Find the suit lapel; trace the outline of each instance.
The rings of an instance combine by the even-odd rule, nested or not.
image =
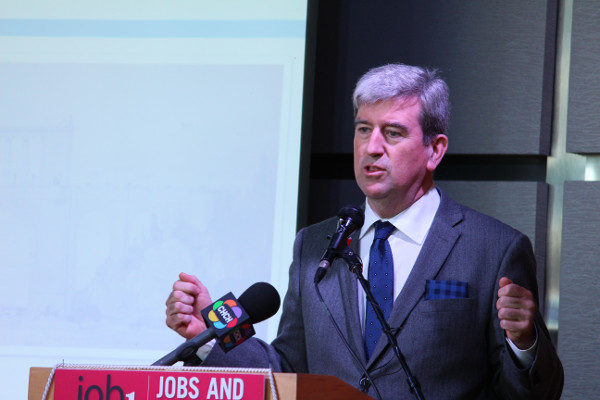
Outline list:
[[[366,362],[361,324],[358,306],[358,282],[355,274],[350,271],[345,261],[340,258],[333,262],[326,277],[319,285],[324,299],[326,303],[352,349],[363,362]],[[358,254],[358,240],[359,232],[355,232],[349,237],[353,238],[349,247]]]
[[[460,235],[455,227],[462,219],[462,212],[455,202],[445,197],[440,192],[442,199],[438,210],[426,239],[409,276],[402,290],[396,299],[388,322],[393,331],[399,328],[403,325],[413,309],[423,297],[425,289],[425,281],[436,277]],[[368,364],[369,366],[388,345],[387,339],[380,340]]]
[[[356,274],[350,271],[344,261],[344,273],[340,275],[340,285],[342,289],[342,299],[347,308],[348,312],[347,338],[351,346],[362,362],[366,363],[366,356],[364,348],[364,342],[362,330],[362,323],[360,319],[359,308],[359,301],[358,284]],[[355,232],[351,235],[352,239],[349,247],[357,254],[359,254],[359,232]]]

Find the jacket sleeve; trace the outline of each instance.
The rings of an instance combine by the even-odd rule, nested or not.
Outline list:
[[[537,331],[537,352],[532,364],[527,368],[520,368],[517,363],[506,341],[504,330],[500,328],[494,301],[492,310],[493,332],[493,341],[497,346],[490,358],[495,365],[494,389],[500,398],[549,399],[559,399],[562,392],[564,377],[563,369],[544,321],[539,311],[539,304],[535,272],[536,268],[535,260],[529,239],[520,233],[509,247],[501,264],[497,278],[497,283],[501,277],[505,276],[532,292],[536,305],[536,313],[534,319]],[[494,300],[498,300],[495,294]]]

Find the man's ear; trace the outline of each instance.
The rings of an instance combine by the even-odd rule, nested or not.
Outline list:
[[[438,134],[432,141],[429,145],[431,149],[427,166],[428,170],[434,171],[440,163],[446,152],[448,147],[448,139],[446,135]]]

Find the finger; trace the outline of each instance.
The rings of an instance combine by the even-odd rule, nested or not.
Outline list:
[[[203,286],[199,279],[196,276],[181,272],[179,275],[180,280],[186,282],[192,283],[198,286]]]
[[[530,338],[533,325],[533,313],[526,310],[506,308],[503,308],[498,310],[498,315],[500,327],[506,331],[508,337],[512,340],[519,340],[522,338]]]
[[[188,304],[180,302],[173,302],[168,305],[166,312],[167,316],[180,314],[185,315],[189,315],[193,314],[194,310],[194,309],[193,305]]]
[[[192,317],[189,315],[179,314],[175,314],[167,317],[166,322],[167,326],[172,329],[179,333],[183,330],[184,331],[187,326],[191,321]]]
[[[496,306],[497,309],[505,308],[520,309],[531,310],[535,310],[535,303],[531,297],[525,296],[520,297],[510,296],[500,296],[497,301]]]
[[[191,296],[196,297],[202,292],[202,288],[196,284],[194,283],[177,280],[173,285],[173,292],[179,291],[187,294]]]
[[[530,329],[531,324],[527,321],[500,320],[500,324],[501,328],[508,332],[510,336],[518,338],[529,335]]]
[[[527,289],[521,286],[511,282],[511,283],[505,285],[500,287],[498,291],[498,296],[499,298],[504,296],[521,298],[526,299],[532,299],[533,297],[532,293]]]
[[[180,280],[176,282],[177,286],[177,289],[181,288],[181,290],[184,290],[197,297],[197,298],[201,296],[205,298],[210,300],[210,294],[208,290],[200,280],[194,276],[182,272],[179,276]],[[174,287],[175,290],[175,284]]]
[[[190,294],[185,291],[179,290],[174,290],[174,291],[170,293],[169,297],[167,298],[166,303],[167,307],[171,304],[178,302],[191,305],[196,301],[196,297],[194,294]]]
[[[513,308],[503,307],[498,309],[498,318],[502,321],[525,321],[529,322],[533,320],[533,310],[526,308]]]
[[[192,319],[192,316],[188,314],[172,314],[174,315],[169,315],[166,320],[168,326],[174,328],[184,325],[186,325],[190,323]]]

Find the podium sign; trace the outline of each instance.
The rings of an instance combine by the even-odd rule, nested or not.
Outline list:
[[[69,400],[166,400],[172,399],[183,400],[211,399],[218,400],[265,400],[265,378],[264,374],[228,373],[215,372],[198,374],[193,372],[177,371],[86,369],[64,369],[60,368],[55,371],[54,394],[54,399]]]

